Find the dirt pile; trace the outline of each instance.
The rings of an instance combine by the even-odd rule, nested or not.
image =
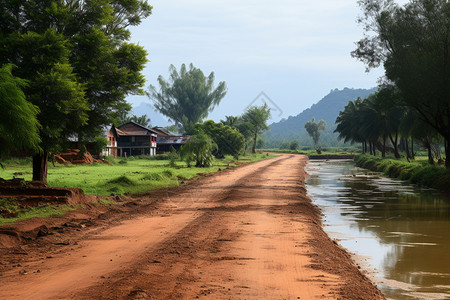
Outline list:
[[[59,163],[64,164],[64,163],[81,164],[91,164],[95,162],[103,162],[102,160],[94,159],[91,154],[87,151],[82,154],[81,154],[79,149],[69,149],[67,152],[54,155],[54,159]]]
[[[1,198],[8,199],[17,199],[16,203],[22,208],[27,208],[55,204],[82,204],[87,203],[87,200],[83,190],[76,188],[51,188],[45,183],[33,181],[26,182],[23,178],[16,178],[9,180],[0,179],[0,192]],[[3,217],[8,217],[9,214],[5,211],[1,213]],[[13,215],[9,217],[14,217]]]

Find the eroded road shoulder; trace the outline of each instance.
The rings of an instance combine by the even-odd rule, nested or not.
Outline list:
[[[131,219],[80,242],[77,248],[46,261],[31,263],[29,269],[39,268],[40,272],[27,275],[18,275],[12,271],[0,278],[0,299],[171,299],[175,298],[254,299],[383,299],[381,293],[360,273],[347,254],[330,240],[321,228],[320,213],[306,196],[304,165],[307,157],[290,155],[284,155],[276,158],[247,165],[199,180],[183,191],[173,194],[168,192],[158,206],[158,213]]]

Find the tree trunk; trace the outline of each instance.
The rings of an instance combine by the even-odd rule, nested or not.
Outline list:
[[[406,136],[404,139],[403,137],[403,142],[405,147],[406,157],[407,155],[407,160],[409,163],[412,158],[409,150],[409,144],[408,139]]]
[[[257,137],[257,133],[255,133],[254,136],[254,142],[252,146],[252,153],[256,153],[256,145]]]
[[[432,152],[431,147],[431,143],[428,139],[427,137],[424,141],[424,145],[427,150],[428,154],[428,163],[432,165],[434,165],[434,161]]]
[[[398,150],[398,133],[395,134],[395,139],[393,138],[391,134],[389,134],[389,137],[393,145],[394,149],[394,154],[397,159],[401,157]]]
[[[445,158],[445,166],[446,168],[450,168],[450,146],[449,148],[450,137],[446,138],[444,138],[445,152],[446,157]]]
[[[46,182],[47,178],[48,155],[48,154],[47,150],[43,152],[33,156],[33,181],[37,181]]]
[[[411,137],[411,157],[414,161],[415,158],[414,149],[414,139],[415,138]]]
[[[383,158],[385,158],[386,150],[386,138],[384,135],[383,140],[382,155]]]

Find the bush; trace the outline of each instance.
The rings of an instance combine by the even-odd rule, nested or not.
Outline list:
[[[217,150],[217,146],[211,138],[203,132],[200,132],[196,135],[191,137],[187,143],[182,147],[180,152],[181,156],[186,162],[189,168],[190,162],[195,161],[197,167],[208,167],[212,166],[213,158],[213,152]]]

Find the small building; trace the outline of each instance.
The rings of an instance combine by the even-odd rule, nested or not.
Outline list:
[[[105,154],[115,157],[121,157],[141,155],[156,155],[157,141],[157,132],[146,127],[131,121],[118,127],[112,126],[107,136],[108,142]]]
[[[163,127],[152,127],[152,130],[156,131],[157,135],[160,136],[175,136],[177,135],[167,129]]]
[[[175,150],[179,151],[182,146],[190,139],[190,136],[170,136],[158,135],[157,138],[157,154],[161,154],[163,153],[170,152],[172,146]]]

